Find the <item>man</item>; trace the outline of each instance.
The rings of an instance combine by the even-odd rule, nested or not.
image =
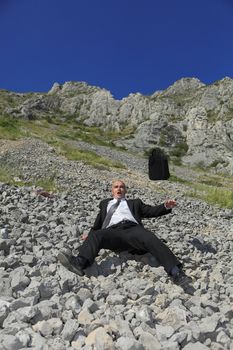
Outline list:
[[[164,268],[167,273],[172,278],[174,282],[180,285],[185,289],[188,285],[190,280],[184,273],[181,268],[181,263],[170,250],[155,234],[144,228],[141,219],[146,218],[158,217],[170,213],[176,205],[176,200],[166,200],[164,204],[153,206],[145,204],[139,199],[125,199],[126,189],[125,183],[120,180],[115,180],[112,185],[112,198],[102,200],[99,205],[100,209],[93,226],[83,244],[79,249],[79,254],[77,257],[68,255],[62,252],[58,253],[58,260],[67,268],[71,271],[81,276],[84,275],[84,269],[88,266],[92,264],[100,249],[109,249],[113,251],[138,251],[146,253],[151,253]]]

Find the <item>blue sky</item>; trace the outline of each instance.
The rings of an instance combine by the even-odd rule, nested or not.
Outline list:
[[[233,77],[233,0],[43,0],[0,0],[0,88],[20,92],[38,91],[47,92],[55,82],[62,83],[69,81],[84,81],[89,84],[105,88],[111,92],[115,98],[120,99],[132,93],[139,92],[146,95],[165,89],[179,79],[186,77],[196,77],[207,85],[226,76]]]

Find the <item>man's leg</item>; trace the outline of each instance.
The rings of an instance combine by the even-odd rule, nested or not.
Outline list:
[[[113,226],[106,229],[96,230],[97,231],[91,230],[88,236],[82,245],[79,249],[79,257],[85,258],[88,262],[89,265],[92,264],[95,258],[98,254],[100,249],[119,250],[126,250],[131,247],[124,238],[124,230],[116,225]]]
[[[59,252],[58,259],[61,263],[64,266],[71,271],[81,276],[84,274],[83,269],[92,264],[95,258],[98,254],[100,249],[121,250],[127,250],[131,246],[121,237],[124,237],[122,229],[116,225],[107,229],[95,230],[91,230],[85,241],[79,249],[79,254],[77,257],[68,255],[64,252]]]
[[[89,264],[92,264],[100,249],[121,250],[127,250],[131,248],[148,252],[152,254],[165,269],[168,274],[171,274],[172,269],[176,266],[180,267],[181,263],[167,246],[154,234],[140,225],[132,223],[127,223],[125,224],[113,225],[112,227],[105,229],[96,231],[92,230],[83,244],[79,249],[79,256],[87,259]]]
[[[182,265],[181,263],[172,252],[165,243],[164,243],[154,234],[148,230],[139,225],[136,225],[125,230],[124,238],[128,244],[130,244],[133,248],[146,251],[151,253],[158,261],[164,268],[168,274],[171,274],[172,269],[176,266],[180,267]]]
[[[64,252],[63,251],[59,252],[57,257],[61,264],[67,268],[69,270],[81,276],[85,274],[83,270],[88,266],[92,264],[99,251],[101,248],[102,235],[106,229],[104,230],[96,230],[98,231],[91,230],[88,235],[81,247],[79,249],[79,255],[77,256],[69,255]]]
[[[191,284],[193,280],[185,274],[182,269],[182,264],[165,244],[157,237],[153,233],[138,225],[137,226],[131,227],[126,230],[124,236],[129,244],[136,249],[141,249],[151,253],[158,261],[162,265],[166,271],[171,277],[174,283],[179,285],[187,294],[193,295],[195,290]]]
[[[106,230],[108,229],[101,229],[99,230],[91,230],[88,235],[84,242],[79,248],[79,256],[86,259],[88,263],[88,265],[91,265],[98,254],[98,253],[102,246],[102,240],[104,235]]]

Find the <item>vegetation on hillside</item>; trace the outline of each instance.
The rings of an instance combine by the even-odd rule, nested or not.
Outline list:
[[[233,177],[228,176],[224,175],[214,175],[210,173],[207,173],[201,169],[196,169],[198,175],[195,179],[191,179],[189,181],[179,178],[174,175],[170,177],[169,181],[174,182],[178,182],[186,186],[187,190],[185,196],[190,197],[197,198],[205,201],[210,204],[215,205],[226,208],[231,209],[233,208]]]
[[[55,176],[49,176],[42,179],[38,179],[33,181],[24,181],[19,177],[21,176],[20,172],[16,169],[9,166],[1,166],[0,169],[0,182],[6,183],[11,185],[22,186],[33,186],[41,188],[46,191],[56,192],[61,190],[58,186],[55,179]]]
[[[121,136],[130,136],[134,131],[126,128],[122,133],[112,132],[105,132],[99,128],[95,127],[87,127],[71,119],[67,120],[62,120],[55,117],[32,121],[12,118],[5,116],[0,116],[0,139],[16,140],[27,137],[38,138],[52,145],[58,154],[63,156],[71,160],[79,160],[98,168],[103,168],[108,169],[112,167],[119,168],[125,168],[121,163],[99,156],[94,152],[79,150],[72,141],[79,140],[94,144],[101,145],[118,149],[114,145],[114,141]],[[185,195],[202,199],[212,204],[216,204],[228,208],[233,208],[233,178],[225,175],[224,176],[207,174],[201,169],[194,169],[200,173],[195,179],[188,181],[178,178],[172,175],[169,181],[182,182],[189,189]],[[17,173],[11,169],[1,168],[0,175],[0,181],[19,185],[24,184],[17,180]],[[49,190],[55,189],[55,184],[54,179],[42,179],[41,185],[38,181],[37,185]],[[176,154],[171,159],[178,165],[180,165],[177,160],[179,155],[186,151],[186,144],[180,144],[180,147],[176,149]]]
[[[96,127],[86,127],[73,121],[62,121],[55,118],[53,123],[44,119],[40,120],[31,121],[6,117],[0,117],[0,139],[16,140],[27,137],[31,137],[38,138],[53,145],[58,154],[65,156],[68,159],[85,161],[85,163],[100,167],[101,166],[106,168],[111,167],[124,168],[124,166],[119,162],[107,159],[98,155],[94,152],[80,150],[74,145],[70,145],[65,141],[74,140],[80,140],[95,144],[108,146],[109,147],[114,147],[113,140],[117,137],[116,133],[103,134],[105,133]]]

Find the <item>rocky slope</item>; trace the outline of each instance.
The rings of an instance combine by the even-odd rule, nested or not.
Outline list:
[[[182,161],[187,164],[212,167],[217,171],[233,174],[233,79],[225,78],[208,86],[194,78],[185,78],[176,82],[166,90],[156,92],[150,96],[144,96],[139,93],[132,94],[121,100],[115,100],[109,91],[80,82],[67,82],[63,85],[56,83],[48,93],[17,94],[5,91],[0,91],[0,111],[3,115],[29,119],[31,120],[44,117],[53,119],[55,117],[72,119],[87,126],[97,126],[104,130],[126,131],[126,136],[120,136],[114,143],[129,150],[142,153],[156,146],[164,149],[172,156],[182,157]]]
[[[176,350],[180,349],[189,350],[233,350],[233,312],[232,308],[233,296],[233,267],[231,255],[233,246],[232,211],[211,207],[203,202],[184,198],[185,186],[167,181],[155,182],[148,180],[145,164],[141,163],[139,158],[123,158],[128,169],[110,171],[92,168],[81,163],[58,157],[51,147],[38,140],[29,139],[14,143],[2,142],[1,147],[1,160],[20,169],[23,179],[38,178],[51,173],[64,191],[47,196],[34,187],[18,187],[0,183],[0,349],[5,350],[31,349],[40,350],[112,350]],[[125,180],[128,186],[128,196],[132,198],[138,197],[150,204],[159,203],[169,197],[177,197],[178,205],[170,216],[144,221],[147,227],[164,239],[177,256],[183,261],[187,273],[193,277],[194,296],[187,295],[179,286],[174,285],[165,272],[150,255],[134,256],[124,253],[119,255],[103,250],[92,267],[88,268],[84,277],[79,277],[68,271],[58,263],[56,256],[60,249],[70,249],[76,254],[82,241],[82,234],[88,231],[97,213],[99,201],[109,195],[111,179],[120,178]],[[114,158],[114,152],[108,155]]]

